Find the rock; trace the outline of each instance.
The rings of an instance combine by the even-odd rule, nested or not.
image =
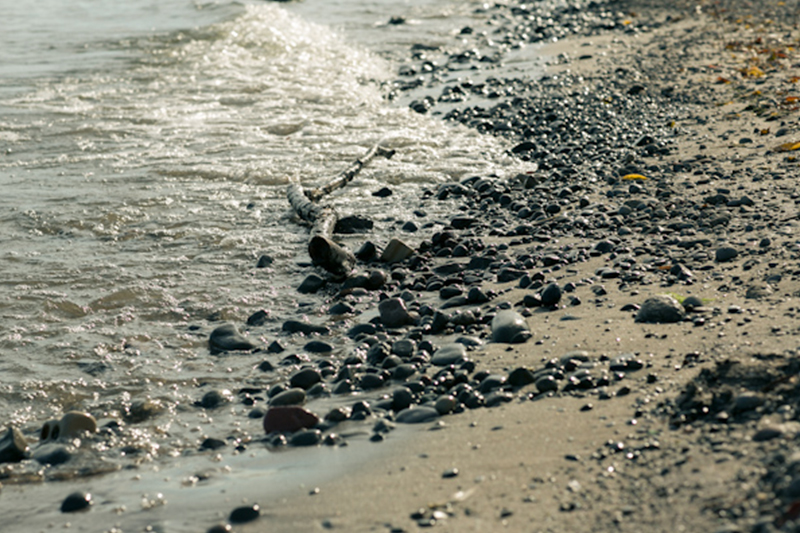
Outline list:
[[[375,245],[367,240],[355,253],[355,257],[361,261],[367,262],[373,259],[377,254],[377,250]]]
[[[686,312],[682,305],[674,298],[668,295],[657,295],[646,300],[636,314],[635,321],[639,323],[673,323],[681,321],[686,316]]]
[[[66,446],[54,443],[49,443],[38,447],[36,449],[33,453],[33,459],[43,465],[59,465],[67,462],[72,458],[72,454]]]
[[[26,440],[21,432],[17,428],[9,427],[5,435],[0,440],[0,464],[4,463],[19,462],[29,457],[30,450]]]
[[[784,432],[780,428],[776,427],[767,427],[759,430],[753,435],[752,440],[755,442],[762,442],[772,440],[783,436]]]
[[[319,291],[325,284],[325,280],[321,277],[315,274],[309,274],[304,280],[298,288],[298,292],[302,294],[313,294]]]
[[[414,251],[404,243],[398,239],[394,238],[388,243],[381,256],[380,261],[387,263],[393,263],[403,261],[412,255]]]
[[[205,393],[199,403],[200,406],[206,409],[214,409],[232,401],[232,396],[229,390],[225,390],[220,391],[218,390],[213,390]]]
[[[557,305],[561,299],[562,295],[562,290],[558,284],[552,283],[546,286],[541,292],[541,300],[542,306],[549,307]]]
[[[455,409],[458,404],[457,400],[451,395],[443,395],[438,398],[433,406],[440,415],[444,415],[450,413]]]
[[[249,351],[258,347],[241,335],[233,324],[228,323],[218,327],[211,332],[209,339],[209,346],[212,353],[217,353],[229,351]]]
[[[433,420],[439,417],[440,413],[435,408],[428,406],[412,406],[398,413],[395,419],[398,423],[410,424],[425,423]]]
[[[321,354],[330,354],[333,350],[333,346],[330,344],[322,341],[314,340],[304,345],[303,350],[310,353]]]
[[[96,420],[91,414],[75,411],[71,411],[67,413],[58,421],[52,420],[45,423],[40,432],[40,441],[44,442],[49,441],[54,441],[62,439],[71,439],[79,437],[85,433],[97,433],[97,424]]]
[[[229,516],[229,522],[232,524],[244,524],[255,520],[260,517],[260,508],[256,503],[255,505],[238,507],[231,512]]]
[[[528,369],[523,367],[519,367],[512,371],[508,376],[507,381],[511,386],[516,387],[523,387],[527,385],[535,382],[535,378],[532,372]]]
[[[382,187],[382,188],[378,190],[373,192],[372,195],[373,197],[384,198],[391,196],[393,192],[390,188],[386,187]]]
[[[62,513],[69,513],[87,510],[92,504],[92,497],[90,493],[84,492],[73,492],[66,497],[62,502],[60,509]]]
[[[305,403],[306,399],[306,394],[303,388],[294,387],[279,393],[271,398],[269,402],[269,406],[293,406]]]
[[[305,429],[297,432],[290,438],[289,444],[296,447],[313,446],[319,445],[322,440],[321,432],[317,429]]]
[[[467,357],[466,347],[460,343],[449,343],[440,347],[433,355],[431,359],[431,364],[438,366],[446,366],[463,363]]]
[[[768,284],[755,284],[747,288],[745,296],[746,299],[754,299],[758,300],[761,299],[766,298],[774,293],[771,288]]]
[[[264,268],[270,266],[274,261],[274,260],[271,256],[267,255],[261,255],[258,260],[256,266],[256,268]]]
[[[726,262],[736,258],[738,256],[738,252],[735,248],[731,247],[721,247],[716,250],[715,255],[715,260],[718,262]]]
[[[334,230],[334,233],[341,234],[348,234],[363,233],[371,231],[374,225],[373,221],[368,218],[358,215],[350,215],[352,216],[343,217],[337,220]]]
[[[259,326],[263,325],[268,321],[269,317],[269,312],[265,310],[259,310],[248,317],[247,321],[247,325],[252,326]]]
[[[413,320],[406,308],[404,301],[399,298],[389,298],[380,302],[379,307],[380,316],[382,324],[389,328],[396,328],[404,326],[413,322]]]
[[[290,386],[306,390],[307,390],[316,384],[322,381],[322,376],[315,368],[305,368],[300,370],[291,376],[290,381]]]
[[[698,297],[694,296],[690,296],[683,299],[682,305],[686,311],[691,311],[698,310],[703,307],[703,301]]]
[[[550,375],[546,375],[538,378],[535,382],[535,386],[540,393],[544,393],[558,390],[558,384],[554,377]]]
[[[316,415],[301,407],[297,406],[280,406],[278,407],[270,407],[264,417],[263,422],[264,429],[267,434],[275,432],[295,432],[302,429],[313,428],[319,423],[319,419]]]
[[[493,319],[491,325],[493,342],[504,343],[522,343],[530,339],[532,335],[528,327],[524,317],[515,311],[508,309],[498,312]]]
[[[282,326],[282,330],[290,334],[299,333],[306,335],[316,334],[327,335],[330,333],[330,328],[323,326],[319,326],[294,320],[287,320]]]

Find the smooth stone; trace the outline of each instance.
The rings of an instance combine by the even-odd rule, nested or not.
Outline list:
[[[279,407],[270,407],[264,417],[263,422],[263,428],[267,434],[274,432],[294,432],[302,429],[313,428],[319,423],[319,419],[316,415],[301,407],[297,406],[281,406]]]
[[[657,295],[646,300],[637,313],[635,318],[635,322],[642,323],[674,323],[683,320],[686,315],[684,307],[674,298],[668,295]]]
[[[216,524],[208,529],[205,533],[229,533],[232,531],[232,527],[228,524]]]
[[[319,291],[325,284],[325,280],[321,277],[315,274],[309,274],[304,280],[298,288],[297,291],[302,294],[313,294]]]
[[[238,507],[231,512],[229,516],[229,522],[232,524],[244,524],[258,519],[260,515],[260,508],[256,503],[255,505]]]
[[[399,412],[409,407],[414,404],[414,398],[412,392],[408,388],[400,387],[395,389],[392,395],[392,410]]]
[[[752,439],[755,442],[762,442],[772,440],[783,436],[784,432],[780,428],[774,427],[769,427],[758,430],[753,436]]]
[[[315,446],[320,444],[322,440],[321,432],[317,429],[307,429],[296,432],[289,441],[290,445],[298,447],[311,446]]]
[[[436,366],[448,366],[454,364],[459,364],[465,361],[467,357],[466,347],[462,344],[458,343],[449,343],[440,347],[433,355],[430,362]]]
[[[508,308],[499,312],[493,319],[491,325],[493,342],[504,343],[518,343],[527,341],[531,335],[524,316]]]
[[[411,357],[414,353],[416,349],[416,342],[410,339],[402,339],[393,343],[392,345],[391,352],[395,354],[402,358],[406,358]]]
[[[33,453],[33,459],[43,465],[59,465],[67,462],[72,458],[72,454],[66,446],[54,443],[49,443],[38,447]]]
[[[252,326],[259,326],[263,325],[268,321],[269,317],[269,312],[265,310],[259,310],[248,317],[247,321],[247,325]]]
[[[290,379],[290,383],[291,387],[301,388],[299,389],[307,390],[318,383],[322,381],[322,376],[315,368],[304,368],[293,374]]]
[[[28,444],[21,431],[13,427],[9,427],[5,435],[0,440],[0,463],[4,463],[19,462],[29,457],[30,451]]]
[[[233,324],[228,323],[220,326],[213,330],[209,338],[209,345],[212,352],[239,351],[248,351],[257,348],[257,345],[242,336]]]
[[[484,405],[489,408],[494,407],[503,403],[507,403],[513,401],[513,396],[509,393],[502,391],[494,391],[485,396],[484,401]]]
[[[339,302],[331,306],[328,310],[329,315],[343,315],[350,314],[354,313],[354,307],[344,302]]]
[[[751,285],[746,291],[745,298],[748,299],[756,299],[756,300],[765,298],[773,294],[773,292],[770,286],[766,284]]]
[[[90,493],[84,492],[73,492],[66,497],[62,502],[60,509],[62,513],[69,513],[83,511],[89,508],[92,504],[92,497]]]
[[[261,255],[258,260],[256,266],[256,268],[264,268],[269,266],[273,264],[274,260],[271,256],[267,255]]]
[[[425,423],[434,420],[440,416],[440,414],[434,407],[426,406],[414,406],[406,409],[397,414],[395,421],[399,423],[410,424]]]
[[[562,295],[562,289],[556,283],[551,283],[546,286],[541,292],[541,301],[543,306],[549,307],[557,305],[561,299]]]
[[[215,409],[231,401],[231,395],[230,391],[224,390],[225,391],[212,390],[204,394],[199,403],[200,406],[206,409]]]
[[[456,398],[451,395],[443,395],[438,398],[435,403],[434,407],[439,414],[443,415],[451,413],[456,407],[458,404]]]
[[[227,446],[224,440],[213,438],[207,438],[201,443],[200,447],[201,449],[214,450]]]
[[[269,405],[274,407],[283,406],[294,406],[302,404],[306,401],[306,394],[304,389],[298,387],[294,387],[287,390],[280,392],[270,399]]]
[[[478,387],[479,392],[486,394],[495,390],[503,386],[506,381],[506,377],[501,375],[496,375],[492,374],[485,377],[480,383]]]
[[[372,242],[366,241],[355,253],[356,258],[362,261],[366,262],[372,260],[376,256],[377,252],[376,246]]]
[[[389,328],[397,328],[409,324],[414,321],[406,308],[404,301],[399,298],[389,298],[380,302],[379,307],[380,316],[382,324]]]
[[[689,296],[683,300],[682,304],[685,310],[690,311],[703,307],[703,301],[699,297],[693,296]]]
[[[315,340],[304,345],[303,350],[309,353],[320,354],[324,354],[333,352],[333,346],[327,342]]]
[[[509,375],[507,379],[507,382],[514,387],[522,387],[535,382],[534,374],[528,368],[520,367],[513,370]]]
[[[334,233],[341,234],[347,234],[364,233],[372,230],[374,226],[374,222],[368,218],[358,215],[352,215],[338,219],[335,225]]]
[[[401,262],[409,257],[414,253],[414,250],[398,239],[394,238],[389,242],[381,255],[380,259],[382,262],[389,263]]]
[[[365,373],[359,380],[359,386],[364,390],[370,390],[379,388],[384,385],[384,380],[382,376],[378,374],[374,373]]]
[[[287,320],[282,326],[282,330],[291,334],[298,333],[308,335],[318,333],[316,334],[328,335],[330,332],[330,328],[323,326],[319,326],[294,320]]]
[[[535,385],[537,389],[540,393],[544,393],[558,390],[558,384],[556,380],[552,375],[546,375],[539,378],[535,381]]]
[[[738,256],[738,252],[735,248],[729,247],[721,247],[716,250],[715,255],[715,260],[718,262],[726,262],[736,258]]]

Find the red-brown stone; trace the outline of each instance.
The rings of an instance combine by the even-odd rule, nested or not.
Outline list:
[[[314,414],[303,408],[298,406],[279,406],[277,407],[271,407],[264,416],[263,423],[264,429],[266,433],[279,432],[293,432],[301,429],[315,427],[320,419]]]

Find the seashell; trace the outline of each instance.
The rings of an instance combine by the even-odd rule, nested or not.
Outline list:
[[[71,439],[79,436],[85,433],[95,433],[97,430],[97,424],[96,420],[91,414],[75,411],[70,411],[63,416],[60,420],[52,420],[45,422],[40,433],[40,442],[56,441],[63,439]]]

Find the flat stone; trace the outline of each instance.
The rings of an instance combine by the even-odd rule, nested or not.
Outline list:
[[[387,263],[393,263],[402,261],[411,256],[415,251],[398,239],[391,239],[381,255],[381,261]]]
[[[303,429],[315,427],[319,422],[319,418],[314,414],[304,408],[297,406],[280,406],[278,407],[270,407],[264,417],[263,422],[263,428],[267,434],[274,432],[295,432]]]
[[[306,400],[306,394],[303,388],[294,387],[279,393],[270,399],[269,404],[271,406],[293,406],[303,404]]]
[[[282,326],[282,330],[291,334],[296,333],[300,333],[305,335],[316,334],[328,335],[330,332],[329,328],[324,326],[319,326],[294,320],[287,320]]]
[[[233,324],[228,323],[220,326],[213,330],[209,338],[209,346],[212,352],[215,353],[230,351],[251,351],[258,346],[242,336]]]
[[[431,364],[438,366],[448,366],[454,364],[459,364],[466,360],[467,354],[465,346],[459,343],[449,343],[440,347],[433,355],[431,359]]]
[[[504,343],[521,343],[527,341],[531,336],[525,317],[515,311],[509,309],[498,312],[492,321],[491,325],[493,342]]]
[[[646,300],[642,305],[636,315],[635,321],[639,323],[673,323],[681,321],[686,316],[686,312],[683,306],[672,297],[668,295],[657,295]]]
[[[425,423],[434,420],[440,416],[440,414],[434,407],[426,406],[414,406],[406,409],[397,414],[395,420],[399,423],[410,424]]]

